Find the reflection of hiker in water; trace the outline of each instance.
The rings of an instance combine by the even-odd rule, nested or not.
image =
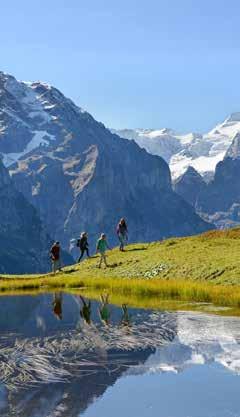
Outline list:
[[[126,222],[124,218],[122,218],[119,222],[117,228],[117,233],[120,244],[119,249],[121,250],[119,251],[124,251],[124,247],[126,244],[128,240],[128,230]]]
[[[82,303],[82,308],[80,310],[80,316],[84,319],[87,324],[90,324],[91,322],[91,302],[89,299],[88,303],[86,302],[84,298],[80,295],[80,299]]]
[[[130,317],[127,306],[126,304],[122,304],[122,316],[120,324],[123,326],[130,326],[131,323],[130,318]]]
[[[101,297],[101,304],[99,310],[100,317],[103,322],[108,325],[109,325],[110,321],[110,313],[109,304],[108,299],[109,301],[109,295],[107,294],[102,294]]]
[[[54,294],[53,305],[53,312],[56,317],[60,320],[62,320],[62,293],[60,292]]]

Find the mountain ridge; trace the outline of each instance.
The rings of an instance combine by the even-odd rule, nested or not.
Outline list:
[[[9,170],[16,187],[36,208],[50,235],[62,242],[65,248],[69,248],[70,239],[78,237],[81,231],[87,230],[91,240],[104,231],[108,234],[110,241],[117,242],[114,234],[116,223],[120,217],[125,216],[128,221],[131,240],[155,240],[163,236],[193,234],[209,229],[210,225],[197,216],[193,209],[172,191],[170,171],[166,162],[158,156],[150,155],[133,142],[124,140],[113,134],[89,114],[77,106],[54,87],[38,82],[26,83],[18,82],[14,77],[0,74],[0,154],[10,163]]]
[[[182,175],[186,171],[189,166],[193,166],[201,175],[206,177],[213,176],[217,163],[224,159],[227,151],[231,144],[234,137],[240,130],[240,112],[234,112],[221,123],[217,124],[217,126],[205,134],[191,132],[186,134],[179,134],[170,128],[154,129],[122,129],[116,130],[112,129],[113,132],[126,139],[133,139],[142,147],[146,149],[149,153],[161,156],[169,163],[172,176],[174,181]]]

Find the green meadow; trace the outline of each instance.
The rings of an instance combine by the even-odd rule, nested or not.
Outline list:
[[[223,231],[211,231],[198,236],[181,238],[173,238],[160,242],[129,245],[123,253],[116,248],[107,252],[108,268],[97,268],[99,260],[97,255],[85,260],[79,265],[75,265],[65,268],[54,276],[50,274],[40,275],[26,275],[16,276],[4,275],[0,277],[0,291],[5,292],[21,290],[38,290],[45,291],[57,289],[69,290],[78,288],[97,292],[108,291],[116,298],[132,297],[137,302],[146,303],[146,300],[154,299],[156,303],[165,300],[173,300],[187,302],[210,303],[222,306],[240,307],[240,228]]]

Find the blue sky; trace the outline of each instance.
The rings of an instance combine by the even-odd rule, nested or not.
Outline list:
[[[0,69],[10,73],[23,80],[44,80],[54,85],[108,126],[119,128],[130,127],[139,127],[152,128],[171,127],[181,131],[206,131],[234,111],[240,111],[240,4],[238,0],[191,0],[84,0],[9,0],[1,4],[0,47]]]

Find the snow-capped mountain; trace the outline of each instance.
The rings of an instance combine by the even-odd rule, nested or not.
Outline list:
[[[183,201],[172,189],[169,167],[162,158],[151,155],[134,143],[111,133],[102,123],[98,122],[89,114],[77,106],[54,87],[42,82],[22,82],[7,74],[0,72],[0,150],[5,166],[9,166],[9,171],[16,187],[37,210],[50,235],[61,242],[65,248],[69,248],[69,243],[72,238],[76,238],[82,230],[87,230],[93,245],[98,235],[104,231],[108,234],[110,241],[116,243],[115,223],[123,216],[127,217],[133,241],[156,240],[164,236],[188,235],[201,232],[212,227],[197,215],[192,207]],[[143,219],[148,216],[147,228],[143,224]]]
[[[61,119],[66,108],[72,114],[78,114],[81,119],[90,118],[91,116],[63,95],[59,90],[44,82],[20,82],[10,75],[0,72],[0,152],[5,166],[9,166],[37,148],[51,148],[55,146],[55,141],[59,142],[65,135],[64,125]],[[158,130],[131,129],[115,130],[111,131],[126,139],[134,139],[140,147],[146,149],[148,153],[160,156],[168,163],[174,180],[184,173],[190,165],[203,175],[213,173],[218,162],[223,160],[227,150],[231,144],[234,135],[240,131],[240,113],[234,113],[223,122],[219,124],[207,134],[191,133],[183,135],[166,128]]]
[[[65,97],[62,93],[48,84],[41,82],[28,82],[18,81],[12,76],[0,71],[0,154],[6,167],[12,164],[38,148],[47,148],[51,149],[52,144],[64,137],[64,127],[58,116],[63,114],[64,108],[67,108],[69,112],[69,118],[71,113],[82,114],[82,117],[88,117],[88,114],[78,107],[70,100]]]
[[[216,166],[224,157],[236,133],[240,132],[240,113],[234,113],[223,122],[219,124],[207,134],[190,133],[185,135],[179,134],[170,129],[153,130],[133,129],[126,129],[115,131],[118,135],[126,139],[134,139],[140,147],[144,148],[151,154],[162,156],[169,164],[173,180],[175,180],[185,172],[190,165],[204,176],[212,175]]]

